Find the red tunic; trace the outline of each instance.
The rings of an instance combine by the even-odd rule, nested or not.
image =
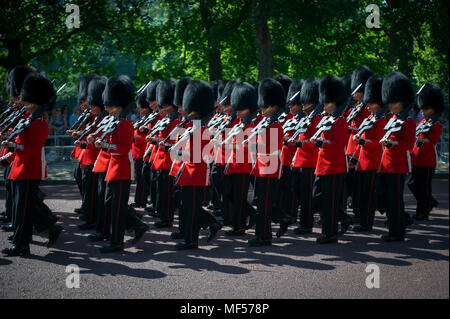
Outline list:
[[[255,123],[250,123],[245,125],[242,132],[237,136],[233,137],[232,144],[234,146],[228,159],[227,164],[225,168],[225,174],[250,174],[252,167],[252,161],[249,155],[249,149],[242,146],[242,141],[246,140],[251,133],[251,129],[255,127]]]
[[[138,127],[138,129],[134,130],[134,138],[132,146],[132,155],[133,159],[142,159],[144,155],[147,143],[145,139],[146,135],[144,133],[140,132]]]
[[[414,145],[411,155],[412,155],[412,166],[431,167],[437,167],[437,158],[436,146],[441,136],[442,132],[442,124],[435,122],[431,127],[430,131],[423,133],[419,134],[418,138],[427,139],[431,142],[425,143],[420,147]],[[424,120],[419,123],[420,124],[424,123],[427,120]]]
[[[154,145],[150,143],[147,143],[146,146],[146,152],[147,150],[150,155],[148,158],[144,158],[145,161],[150,163],[153,161],[154,157],[156,154],[157,153],[152,151],[154,151]],[[148,124],[148,128],[150,129],[148,133],[148,135],[151,134],[151,128],[155,126],[157,122],[163,118],[161,115],[158,115],[153,121]]]
[[[215,150],[215,156],[214,161],[216,166],[225,166],[227,162],[227,160],[225,154],[226,152],[224,147],[216,147]],[[228,129],[218,137],[218,140],[222,141],[226,139],[225,133],[226,135],[227,131],[234,127],[235,125],[239,124],[240,120],[236,117],[226,128]],[[224,121],[228,121],[228,117],[224,119]]]
[[[332,128],[328,131],[322,132],[321,138],[330,142],[329,144],[325,142],[319,151],[318,156],[315,174],[318,175],[332,175],[346,173],[348,169],[348,166],[346,152],[346,143],[347,145],[349,135],[347,121],[342,117],[336,118],[336,120]]]
[[[111,156],[109,153],[102,150],[100,150],[99,154],[94,164],[93,172],[96,173],[102,173],[107,172],[109,164],[110,158],[111,160]]]
[[[368,111],[367,107],[364,107],[360,112],[356,118],[352,120],[349,124],[349,127],[351,131],[351,133],[349,137],[347,148],[347,155],[353,155],[356,150],[358,146],[358,144],[353,140],[353,136],[357,134],[358,130],[359,127],[364,120],[366,118],[370,116],[370,112]],[[360,107],[360,104],[357,106],[356,107]]]
[[[312,119],[311,124],[307,129],[305,133],[300,134],[299,140],[303,142],[301,147],[298,147],[295,156],[293,160],[293,167],[308,168],[314,168],[316,167],[319,149],[316,145],[309,142],[309,140],[316,132],[318,123],[321,121],[322,117],[321,115],[317,115]]]
[[[156,170],[171,170],[172,162],[171,158],[170,153],[161,148],[156,144],[154,151],[155,155],[153,163],[152,168]],[[180,119],[175,119],[170,122],[167,128],[162,131],[158,132],[158,138],[165,139],[180,122]],[[175,144],[175,139],[171,139],[166,142],[170,144]]]
[[[358,163],[356,169],[357,171],[366,170],[377,170],[380,164],[381,159],[383,151],[382,147],[379,143],[380,139],[384,136],[385,133],[384,128],[388,121],[386,118],[379,118],[371,129],[363,133],[362,138],[366,140],[364,146],[358,145],[358,149],[357,152],[359,152],[358,159]],[[371,114],[369,118],[374,118]]]
[[[409,117],[403,125],[402,130],[394,133],[390,136],[389,140],[398,142],[398,145],[393,145],[390,149],[386,147],[384,148],[381,162],[379,169],[379,173],[405,174],[411,171],[410,151],[414,147],[415,139],[415,121]]]
[[[174,160],[172,164],[172,166],[170,170],[169,175],[170,176],[176,177],[183,163],[183,161],[179,160]],[[192,122],[188,122],[184,127],[186,129],[192,126],[193,124]],[[178,139],[181,134],[177,134],[176,142]]]
[[[133,174],[134,170],[132,166],[131,145],[132,147],[134,129],[130,120],[126,119],[121,121],[114,133],[111,134],[108,139],[108,143],[116,145],[116,149],[109,149],[108,151],[111,156],[105,181],[122,180],[129,180],[134,178]]]
[[[291,166],[293,158],[296,152],[296,148],[295,144],[294,146],[283,145],[281,153],[281,156],[282,166]],[[292,131],[284,132],[284,140],[288,140],[295,132],[295,130],[290,130]],[[283,124],[294,117],[293,113],[289,113],[285,120]]]
[[[283,146],[283,138],[284,134],[282,126],[279,122],[273,122],[262,134],[258,134],[257,139],[258,146],[257,147],[257,155],[256,162],[250,174],[257,177],[273,177],[280,178],[282,173],[280,153]]]
[[[210,186],[210,166],[206,162],[202,155],[206,146],[210,143],[209,139],[204,139],[200,136],[207,136],[210,134],[207,128],[202,127],[200,132],[194,133],[186,144],[184,150],[189,152],[189,158],[184,161],[179,171],[175,184],[181,186]]]
[[[48,124],[43,118],[42,120],[34,120],[29,127],[26,128],[23,133],[16,137],[15,142],[19,144],[23,145],[23,150],[18,149],[14,150],[16,155],[13,163],[9,178],[11,180],[40,180],[46,177],[46,169],[45,154],[44,150],[45,142],[49,134]]]

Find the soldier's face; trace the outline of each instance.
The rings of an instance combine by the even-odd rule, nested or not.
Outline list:
[[[233,112],[233,108],[229,105],[225,105],[223,111],[228,114],[231,114]]]
[[[149,113],[150,110],[147,108],[140,108],[139,111],[140,115],[143,116],[144,116],[148,113]]]
[[[335,102],[331,102],[329,103],[324,103],[324,111],[329,114],[330,114],[334,111],[335,111],[337,107]]]
[[[157,105],[156,101],[153,101],[149,102],[149,105],[150,109],[155,110],[157,109]]]
[[[360,92],[358,92],[353,95],[353,99],[359,103],[362,102],[362,101],[364,97],[364,93]]]
[[[390,110],[393,114],[397,114],[403,111],[403,104],[400,102],[395,102],[397,103],[392,103],[388,104]]]
[[[368,103],[367,106],[368,110],[372,113],[374,113],[378,112],[381,108],[381,106],[379,104],[375,103]]]
[[[313,103],[309,103],[307,104],[303,104],[303,108],[302,108],[304,112],[309,112],[313,109],[315,105]]]
[[[238,118],[243,119],[250,115],[250,109],[244,109],[246,110],[241,110],[236,112]]]
[[[293,115],[295,115],[299,113],[302,108],[300,105],[295,104],[293,105],[289,105],[290,111]]]
[[[27,102],[25,102],[23,101],[22,103],[25,107],[28,112],[31,113],[35,111],[38,107],[38,105],[36,104],[31,103]]]
[[[431,108],[424,108],[426,109],[422,109],[421,112],[424,118],[424,119],[428,120],[430,118],[435,114],[435,110]]]

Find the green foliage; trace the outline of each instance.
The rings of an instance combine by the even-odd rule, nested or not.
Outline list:
[[[69,103],[73,106],[79,75],[92,72],[108,76],[119,73],[131,76],[137,88],[154,78],[180,77],[188,75],[198,79],[209,80],[212,62],[210,52],[220,50],[221,78],[236,78],[251,82],[258,78],[258,54],[252,17],[252,0],[137,0],[119,1],[105,0],[79,1],[82,28],[69,30],[65,25],[65,6],[73,1],[53,0],[42,1],[20,0],[3,0],[1,6],[3,14],[0,24],[0,86],[4,86],[4,71],[19,63],[29,63],[48,73],[56,86],[68,83],[67,89],[59,96],[59,103]],[[264,6],[263,14],[267,17],[273,47],[275,74],[284,73],[294,78],[318,77],[330,72],[339,75],[350,74],[357,65],[366,64],[377,74],[384,75],[393,69],[402,71],[413,79],[418,86],[427,81],[435,81],[448,93],[449,84],[448,63],[448,2],[444,0],[343,0],[339,1],[331,0],[260,1]],[[368,14],[364,9],[371,3],[379,4],[381,12],[381,29],[369,29],[364,25]],[[12,45],[20,42],[20,51]]]

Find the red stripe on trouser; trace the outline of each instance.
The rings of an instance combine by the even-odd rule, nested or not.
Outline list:
[[[426,199],[425,203],[427,207],[425,212],[424,213],[428,215],[430,207],[429,202],[430,184],[430,169],[427,168],[427,174],[426,191]]]
[[[263,232],[264,234],[264,239],[266,239],[266,234],[267,218],[267,204],[268,200],[269,186],[270,181],[268,179],[267,181],[266,198],[265,205],[265,209],[264,226]]]
[[[167,213],[168,221],[170,218],[170,179],[168,175],[167,174],[168,180],[167,179],[168,191],[168,196],[167,200],[168,199]]]
[[[195,186],[193,189],[193,200],[192,213],[192,217],[190,231],[190,241],[192,241],[192,236],[194,223],[195,209]]]
[[[90,210],[90,220],[91,224],[93,222],[94,212],[93,203],[94,205],[94,198],[95,184],[94,186],[95,179],[93,173],[91,173],[92,181],[91,199]]]
[[[332,208],[331,223],[332,221],[331,227],[332,225],[331,230],[333,233],[334,229],[334,209],[335,205],[334,201],[335,185],[335,181],[336,175],[333,175],[333,188],[332,195],[333,193],[332,198]]]
[[[19,230],[17,243],[21,243],[21,237],[24,223],[26,215],[26,210],[28,201],[29,187],[29,181],[26,181],[26,190],[25,197],[24,208],[22,222],[20,229]]]
[[[293,191],[291,191],[292,200],[291,201],[291,217],[294,217],[294,201],[295,197],[294,197],[295,195]]]
[[[116,218],[116,226],[115,235],[116,233],[115,239],[117,242],[118,226],[120,215],[120,208],[122,192],[122,181],[120,181],[120,186],[119,197],[117,213]]]
[[[397,189],[398,193],[398,208],[397,212],[398,218],[398,233],[397,233],[399,236],[400,232],[400,174],[398,174],[398,191]]]
[[[245,178],[245,175],[242,175],[242,180],[241,197],[239,209],[238,220],[238,229],[241,229],[241,218],[242,214],[243,200],[243,194]]]
[[[370,190],[369,194],[368,205],[367,210],[368,208],[366,219],[366,225],[368,225],[369,214],[371,214],[371,205],[373,188],[374,182],[375,172],[370,173],[372,174]]]
[[[309,203],[308,216],[308,225],[312,224],[311,223],[312,211],[312,189],[313,183],[312,179],[313,175],[311,170],[310,177],[310,185],[309,183],[310,189]]]

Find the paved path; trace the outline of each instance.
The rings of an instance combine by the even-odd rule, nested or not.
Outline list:
[[[206,232],[202,233],[199,250],[176,252],[175,243],[169,236],[171,230],[158,230],[153,227],[134,248],[131,244],[131,237],[127,237],[126,250],[121,254],[101,255],[98,251],[99,245],[89,242],[86,237],[90,232],[79,231],[76,227],[80,222],[73,209],[81,204],[74,185],[41,187],[47,194],[46,204],[58,215],[64,231],[55,247],[49,250],[44,246],[48,236],[34,236],[35,243],[31,247],[33,256],[26,258],[12,258],[0,256],[0,298],[449,298],[449,241],[448,180],[435,180],[434,193],[440,204],[439,209],[434,210],[430,221],[416,223],[409,229],[405,243],[382,243],[379,238],[386,230],[383,224],[385,217],[377,213],[375,229],[372,234],[356,234],[350,231],[340,239],[340,244],[319,246],[314,241],[321,229],[315,227],[313,235],[302,237],[293,235],[292,227],[284,238],[274,239],[272,247],[252,248],[245,243],[255,232],[235,240],[223,237],[223,230],[219,232],[219,237],[210,244],[206,244]],[[75,264],[80,268],[80,289],[70,289],[66,288],[66,265]],[[366,267],[370,264],[378,265],[380,272],[380,288],[368,289],[366,285]],[[408,192],[405,197],[408,212],[412,213],[414,209],[414,198]],[[0,247],[8,246],[7,237],[8,233],[0,232]],[[0,207],[4,207],[4,190],[0,190]],[[143,219],[150,224],[155,221],[147,216]]]

